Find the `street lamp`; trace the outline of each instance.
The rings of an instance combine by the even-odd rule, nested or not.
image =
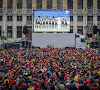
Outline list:
[[[97,27],[94,23],[93,29],[94,39],[94,49],[95,47],[95,34],[97,34]]]
[[[3,37],[4,35],[4,29],[3,31]],[[3,40],[3,45],[4,43],[4,38]]]
[[[87,25],[84,27],[86,31],[85,35],[86,33],[86,40],[87,38],[87,31],[89,28],[89,26]]]
[[[25,35],[25,49],[26,47],[26,34],[28,34],[28,27],[25,25],[23,28],[23,32]]]

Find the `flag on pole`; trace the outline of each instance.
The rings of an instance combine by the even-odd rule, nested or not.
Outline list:
[[[87,50],[90,50],[90,45],[88,44],[87,46]]]

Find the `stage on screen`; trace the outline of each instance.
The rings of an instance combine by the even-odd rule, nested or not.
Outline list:
[[[34,32],[69,32],[70,30],[70,12],[67,10],[34,10],[34,21],[33,19],[34,23]]]

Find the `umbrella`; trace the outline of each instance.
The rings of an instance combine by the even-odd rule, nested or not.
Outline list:
[[[91,68],[90,65],[85,65],[84,68],[87,69]]]
[[[51,76],[53,74],[49,71],[45,72],[50,74],[48,75]]]
[[[89,69],[89,67],[85,67],[85,69]]]

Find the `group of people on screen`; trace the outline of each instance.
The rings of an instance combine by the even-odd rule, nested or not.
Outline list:
[[[45,28],[49,28],[47,29],[52,28],[56,28],[60,29],[63,28],[67,28],[67,24],[68,24],[70,20],[66,17],[60,17],[60,16],[56,18],[54,16],[52,17],[47,18],[49,17],[43,17],[43,18],[39,16],[35,18],[34,22],[35,28],[43,28],[41,29]]]

